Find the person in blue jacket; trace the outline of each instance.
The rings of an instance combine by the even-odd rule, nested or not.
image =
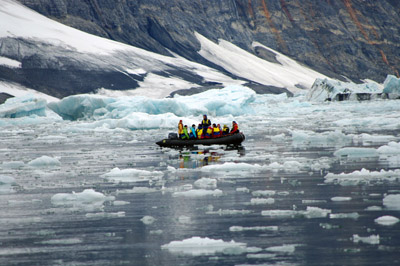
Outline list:
[[[192,139],[197,139],[196,128],[194,124],[193,124],[191,128],[190,127],[189,138]]]

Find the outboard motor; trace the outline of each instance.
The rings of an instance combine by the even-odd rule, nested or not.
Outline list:
[[[168,135],[168,139],[178,139],[178,134],[176,133],[169,133]]]

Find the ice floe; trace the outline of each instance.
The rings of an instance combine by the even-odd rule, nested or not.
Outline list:
[[[234,232],[252,231],[278,231],[279,227],[277,226],[255,226],[251,227],[235,226],[231,226],[229,229],[229,231]]]
[[[380,236],[378,235],[372,235],[364,237],[359,236],[358,234],[354,234],[352,238],[353,242],[356,243],[362,243],[369,244],[373,245],[380,244]]]
[[[217,180],[212,178],[204,178],[204,177],[200,179],[195,181],[194,184],[195,187],[205,189],[213,189],[217,188]]]
[[[153,224],[156,220],[153,216],[144,216],[141,220],[144,224],[149,225]]]
[[[331,213],[331,210],[308,206],[305,210],[265,210],[261,212],[261,215],[273,218],[293,218],[297,217],[314,218],[323,218],[329,216],[327,215]]]
[[[400,210],[400,194],[390,194],[392,195],[388,195],[383,198],[383,204],[386,209],[393,210]]]
[[[398,218],[393,216],[385,215],[386,216],[382,216],[375,219],[375,223],[386,226],[390,226],[395,224],[399,222],[399,220]]]
[[[212,255],[220,253],[225,254],[241,254],[247,252],[247,244],[238,242],[232,241],[227,242],[220,239],[211,239],[207,237],[204,238],[200,237],[193,237],[179,241],[173,241],[167,244],[161,246],[161,248],[170,252],[175,253],[179,253],[187,255],[197,256],[208,255]]]
[[[111,196],[107,196],[102,193],[96,191],[92,189],[85,189],[83,192],[61,193],[56,194],[51,197],[51,202],[54,206],[59,207],[73,208],[74,209],[87,211],[102,210],[105,202],[110,202],[115,200],[115,197]]]
[[[159,171],[151,171],[136,169],[124,169],[122,170],[118,168],[114,168],[109,172],[101,176],[113,182],[140,182],[152,180],[157,180],[159,179],[163,176],[163,172]]]
[[[43,167],[56,167],[61,165],[60,161],[56,158],[48,156],[42,156],[40,157],[35,159],[29,162],[28,163],[29,166],[34,167],[40,168]]]
[[[269,247],[270,248],[266,248],[266,251],[276,253],[294,253],[297,245],[295,244],[285,244],[285,245]]]
[[[182,197],[195,198],[211,196],[218,197],[223,195],[223,194],[222,190],[217,189],[213,190],[199,189],[193,189],[186,191],[175,192],[171,195],[174,197]]]
[[[400,181],[400,169],[391,170],[371,171],[363,168],[359,171],[357,170],[353,172],[349,173],[344,173],[338,174],[328,173],[325,177],[325,183],[329,183],[338,184],[344,186],[356,185],[361,184],[368,184],[374,182],[384,181],[391,182]]]

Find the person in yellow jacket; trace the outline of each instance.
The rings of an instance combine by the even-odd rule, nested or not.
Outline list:
[[[203,131],[202,126],[203,125],[199,124],[197,130],[196,129],[197,137],[198,139],[202,139],[203,137]]]
[[[183,124],[181,119],[178,124],[178,134],[179,138],[182,138],[183,136]]]
[[[213,127],[209,126],[206,131],[205,136],[205,138],[212,138],[213,132]],[[204,128],[203,131],[204,133]]]
[[[213,138],[219,137],[221,134],[221,132],[220,125],[217,126],[216,124],[213,124]]]

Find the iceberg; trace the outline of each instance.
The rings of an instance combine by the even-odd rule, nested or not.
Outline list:
[[[388,75],[384,82],[383,86],[384,86],[383,92],[389,95],[389,98],[399,98],[400,96],[400,78],[396,78],[396,77],[392,75]]]
[[[37,97],[29,94],[21,97],[16,97],[7,99],[6,102],[0,105],[0,118],[2,118],[0,121],[0,126],[15,125],[35,124],[42,123],[46,123],[58,121],[62,121],[61,117],[52,111],[47,107],[47,102],[45,99]]]
[[[238,85],[232,85],[225,88],[209,90],[192,96],[185,96],[175,95],[174,98],[155,99],[142,96],[137,96],[114,98],[89,94],[69,96],[57,102],[50,102],[48,107],[65,119],[76,120],[84,118],[89,119],[120,119],[125,118],[134,113],[145,113],[151,115],[157,115],[171,113],[177,116],[201,115],[205,113],[215,116],[232,115],[253,114],[254,110],[251,108],[250,103],[254,102],[256,93],[252,90],[246,87]]]
[[[382,90],[378,84],[374,82],[365,83],[361,84],[357,84],[350,82],[341,82],[341,81],[317,78],[305,97],[309,101],[315,101],[319,102],[326,101],[336,101],[347,100],[351,99],[358,100],[370,99],[367,95],[377,95],[382,93]]]
[[[392,195],[388,195],[383,198],[383,205],[384,205],[386,209],[392,210],[396,210],[396,211],[400,210],[400,194],[390,194]]]

